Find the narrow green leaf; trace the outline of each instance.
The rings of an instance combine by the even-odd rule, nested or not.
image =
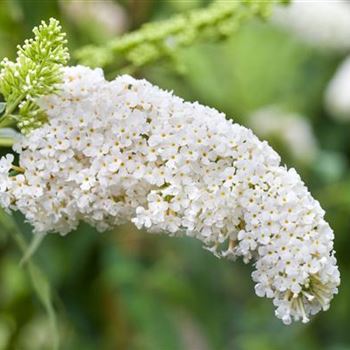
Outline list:
[[[38,248],[41,244],[45,236],[45,234],[34,234],[34,236],[30,244],[27,248],[20,262],[20,266],[22,266],[26,264],[32,257]]]
[[[0,114],[1,116],[4,112],[6,108],[6,102],[0,102]]]
[[[29,261],[27,266],[31,279],[33,286],[40,301],[44,307],[48,316],[53,339],[52,350],[59,350],[59,333],[57,323],[57,318],[55,310],[53,306],[51,288],[49,282],[46,277],[41,271],[33,262]]]
[[[52,350],[59,350],[59,333],[57,323],[57,318],[52,299],[52,292],[50,284],[47,278],[38,266],[33,261],[31,258],[37,247],[42,240],[42,237],[38,236],[40,238],[34,238],[32,242],[29,246],[24,238],[13,217],[7,214],[0,208],[0,223],[2,230],[8,237],[12,237],[21,251],[22,251],[24,255],[23,259],[26,263],[24,266],[27,270],[29,274],[31,282],[38,298],[46,311],[50,325],[53,338]]]

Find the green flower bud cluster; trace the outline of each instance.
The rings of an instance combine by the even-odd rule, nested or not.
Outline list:
[[[115,39],[102,46],[88,45],[76,51],[75,58],[82,64],[94,67],[105,67],[111,65],[119,69],[126,67],[140,67],[159,60],[165,57],[174,57],[177,50],[189,46],[198,41],[216,41],[228,36],[238,29],[243,22],[255,16],[265,18],[269,15],[274,4],[285,3],[285,0],[269,0],[265,1],[255,0],[236,0],[234,1],[216,1],[204,9],[197,9],[174,17],[170,19],[146,24],[138,30]]]
[[[43,21],[40,26],[33,28],[34,38],[25,41],[23,46],[18,46],[17,58],[14,63],[5,57],[0,64],[0,91],[6,103],[4,114],[0,119],[0,125],[1,127],[16,123],[22,133],[27,133],[33,129],[41,126],[46,119],[45,113],[36,105],[35,100],[38,97],[56,92],[58,84],[62,81],[62,72],[61,67],[67,64],[69,57],[66,36],[59,23],[56,19],[51,18],[48,24]]]

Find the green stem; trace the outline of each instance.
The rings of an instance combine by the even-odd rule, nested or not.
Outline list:
[[[0,138],[0,147],[12,147],[13,143],[14,145],[14,140],[10,138]]]
[[[12,125],[13,124],[16,122],[15,117],[12,113],[15,111],[18,106],[25,96],[24,95],[20,95],[12,104],[8,104],[6,107],[6,109],[4,114],[0,119],[0,128],[1,128]]]
[[[10,104],[7,105],[6,108],[4,116],[6,119],[6,116],[8,116],[18,107],[19,103],[23,100],[24,96],[25,95],[20,95],[15,101],[14,103]]]
[[[0,128],[2,128],[10,126],[16,123],[16,121],[15,116],[11,114],[12,115],[7,115],[6,118],[2,118],[0,121]]]
[[[24,169],[18,166],[12,165],[12,169],[17,172],[19,173],[23,173],[26,171]]]

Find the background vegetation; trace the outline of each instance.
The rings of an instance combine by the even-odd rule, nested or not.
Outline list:
[[[201,43],[177,52],[176,62],[167,60],[135,70],[133,75],[147,79],[187,99],[215,107],[243,125],[251,126],[251,116],[258,108],[277,104],[281,110],[299,114],[309,124],[316,140],[317,150],[312,158],[297,157],[280,136],[275,134],[264,136],[280,153],[285,163],[296,168],[327,213],[326,217],[336,233],[335,244],[343,281],[338,295],[334,300],[329,311],[318,315],[307,325],[297,324],[286,327],[274,317],[270,301],[256,297],[250,275],[252,269],[241,262],[220,261],[203,249],[199,243],[187,238],[170,238],[138,232],[133,226],[118,227],[112,232],[100,234],[85,225],[63,238],[57,235],[48,235],[32,260],[42,272],[18,265],[22,254],[13,238],[17,230],[28,242],[31,238],[31,229],[20,216],[15,216],[15,223],[2,212],[0,231],[0,349],[49,350],[55,336],[47,312],[51,305],[44,302],[50,296],[55,308],[62,349],[189,350],[254,350],[311,349],[343,350],[350,349],[350,254],[350,168],[350,121],[341,123],[333,119],[324,108],[323,97],[326,86],[345,55],[315,48],[267,22],[251,20],[229,39],[218,43]],[[17,44],[30,36],[32,27],[52,16],[60,20],[67,34],[72,51],[86,44],[101,44],[121,33],[136,29],[144,22],[167,18],[173,14],[208,5],[209,1],[132,0],[119,2],[54,0],[50,1],[0,0],[0,57],[14,57]],[[109,77],[114,77],[116,73],[112,66],[106,71]],[[37,277],[33,286],[32,273]],[[284,118],[286,113],[281,112],[279,117]]]

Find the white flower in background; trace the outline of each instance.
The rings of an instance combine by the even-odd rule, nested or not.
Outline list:
[[[326,90],[325,95],[325,104],[327,109],[333,117],[341,121],[341,120],[346,121],[350,120],[350,55],[340,66],[337,70],[334,76],[330,82]]]
[[[7,209],[20,210],[38,233],[55,231],[65,234],[76,228],[80,220],[87,222],[104,231],[127,220],[152,232],[173,235],[187,235],[201,240],[214,254],[231,258],[242,256],[245,262],[253,261],[255,268],[253,275],[257,295],[272,298],[276,308],[276,315],[287,324],[294,320],[308,321],[308,317],[322,309],[327,309],[340,281],[333,249],[333,232],[324,219],[324,212],[309,192],[294,169],[289,170],[280,165],[280,158],[266,142],[262,142],[248,129],[225,119],[225,115],[197,103],[189,103],[143,80],[136,80],[128,76],[121,76],[111,82],[105,81],[102,71],[79,66],[65,69],[64,83],[59,94],[41,98],[38,102],[48,115],[48,123],[24,136],[13,148],[19,155],[18,175],[7,174],[14,157],[2,158],[0,165],[0,204]]]
[[[272,21],[278,25],[294,33],[301,39],[317,47],[343,52],[350,50],[350,3],[346,0],[336,0],[332,1],[316,0],[307,1],[303,0],[293,0],[288,6],[284,7],[280,6],[275,6]]]
[[[123,33],[127,25],[127,16],[125,11],[121,5],[114,1],[110,0],[86,1],[64,0],[59,2],[62,9],[66,16],[76,23],[81,23],[86,25],[91,24],[99,25],[107,34],[116,35]]]
[[[257,135],[263,138],[276,137],[285,145],[293,157],[295,159],[301,162],[309,162],[313,161],[318,151],[317,141],[310,124],[306,118],[298,114],[287,112],[275,106],[269,106],[260,109],[252,113],[248,120],[248,124]]]

